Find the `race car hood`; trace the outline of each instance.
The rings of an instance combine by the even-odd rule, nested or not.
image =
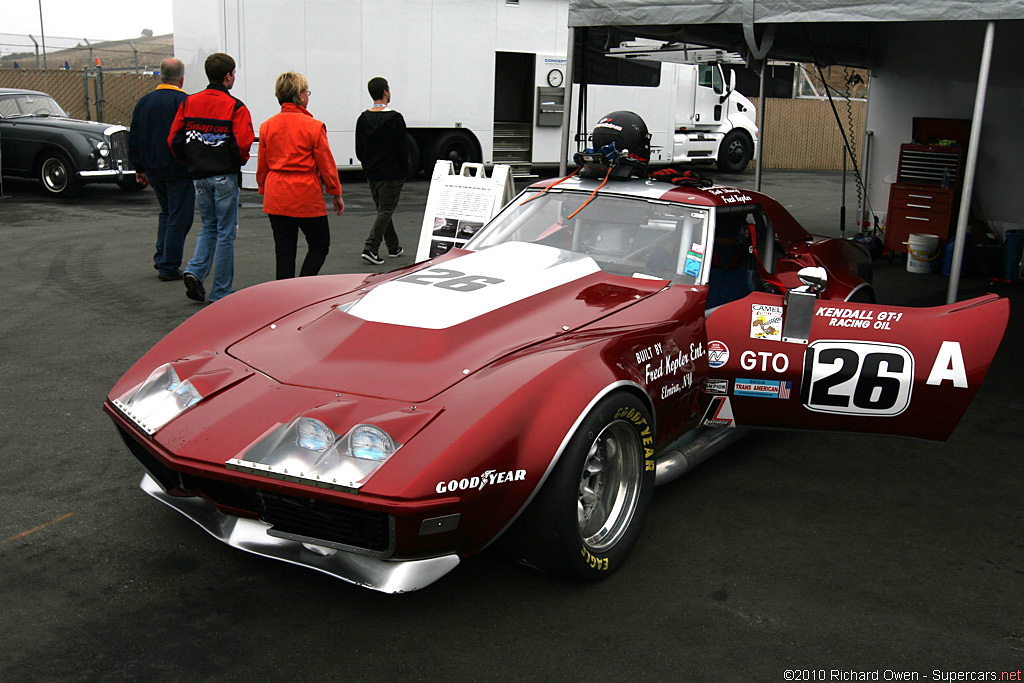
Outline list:
[[[404,271],[393,278],[362,291],[310,306],[283,318],[229,347],[228,353],[281,383],[416,403],[425,402],[461,380],[511,352],[589,324],[664,288],[666,281],[615,276],[603,273],[592,259],[547,246],[522,243],[507,243],[439,262],[435,261],[412,273]]]

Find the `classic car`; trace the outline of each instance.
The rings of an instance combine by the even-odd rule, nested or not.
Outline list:
[[[104,406],[128,448],[146,469],[141,488],[235,548],[311,568],[384,592],[422,589],[494,542],[531,567],[586,579],[599,579],[620,567],[640,534],[655,486],[672,480],[753,427],[774,427],[883,433],[942,440],[950,434],[982,382],[1008,320],[1008,302],[993,295],[942,307],[914,309],[874,303],[869,255],[853,241],[810,236],[781,205],[761,193],[724,187],[695,187],[658,181],[574,179],[536,183],[511,202],[461,249],[389,273],[335,275],[279,281],[246,288],[198,312],[147,352],[111,389]]]
[[[138,190],[145,186],[136,182],[135,173],[128,159],[128,127],[74,119],[50,96],[41,92],[18,89],[0,88],[0,173],[7,176],[38,178],[47,192],[58,197],[72,194],[85,182],[115,182],[125,190]]]

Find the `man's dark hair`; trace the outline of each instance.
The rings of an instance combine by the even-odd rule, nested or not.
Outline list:
[[[165,84],[177,84],[183,78],[184,72],[184,65],[182,61],[175,58],[169,58],[164,60],[161,64],[160,70],[161,82]]]
[[[232,57],[223,53],[213,53],[206,58],[205,65],[205,71],[210,83],[219,84],[223,83],[226,76],[236,68],[236,63]]]
[[[367,83],[368,91],[372,99],[378,100],[383,98],[385,91],[389,90],[388,81],[382,77],[374,77]]]

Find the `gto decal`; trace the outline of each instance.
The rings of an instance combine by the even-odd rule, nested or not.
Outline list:
[[[438,482],[435,489],[438,494],[472,489],[481,490],[490,484],[501,484],[525,480],[526,469],[519,469],[500,472],[495,470],[487,470],[480,475],[456,480]]]
[[[762,372],[767,372],[769,365],[774,372],[781,374],[787,372],[789,365],[789,359],[787,355],[782,353],[774,354],[767,352],[756,352],[747,350],[742,353],[740,357],[740,361],[741,367],[745,370],[757,370],[759,365]],[[760,357],[760,363],[757,362]]]
[[[468,292],[478,290],[487,286],[503,283],[503,279],[480,275],[467,275],[459,271],[440,268],[429,268],[398,279],[399,281],[423,285],[429,285],[459,292]]]
[[[901,414],[910,404],[914,373],[914,357],[908,349],[900,345],[881,343],[829,340],[812,342],[806,350],[801,400],[809,410],[826,413],[888,417]]]

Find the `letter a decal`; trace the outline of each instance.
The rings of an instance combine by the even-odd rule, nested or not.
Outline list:
[[[962,352],[959,342],[951,341],[943,341],[926,383],[928,385],[940,386],[943,381],[952,380],[954,387],[967,389],[968,385]]]

